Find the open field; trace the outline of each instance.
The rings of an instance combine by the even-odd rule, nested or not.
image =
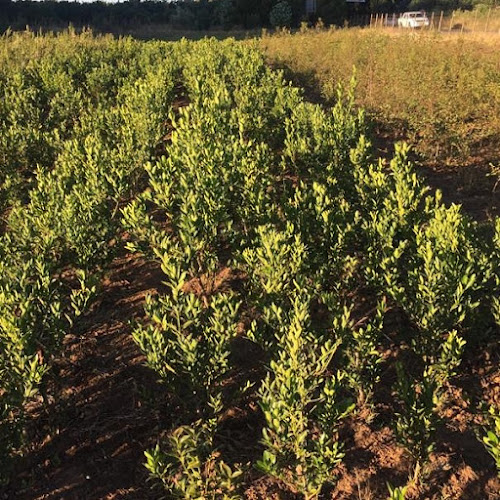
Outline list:
[[[500,218],[483,217],[478,221],[459,206],[447,203],[440,191],[428,187],[405,144],[389,145],[398,124],[425,161],[470,162],[479,141],[484,161],[495,158],[499,123],[485,111],[499,106],[496,85],[500,68],[492,53],[450,40],[388,36],[356,31],[282,35],[257,41],[144,42],[68,32],[53,36],[13,33],[0,39],[0,491],[6,498],[35,499],[388,499],[472,498],[498,500],[500,488]],[[304,92],[267,64],[270,60],[307,88]],[[385,67],[383,56],[389,49],[404,60]],[[350,82],[353,61],[358,63],[357,86]]]
[[[394,29],[349,29],[345,30],[309,30],[299,33],[265,37],[261,40],[263,48],[273,63],[286,66],[293,73],[303,76],[302,83],[313,87],[325,99],[331,102],[335,99],[337,82],[349,82],[355,66],[358,85],[356,97],[358,103],[383,123],[394,124],[427,158],[467,157],[479,149],[491,146],[491,154],[484,159],[498,158],[500,87],[500,68],[497,54],[500,38],[475,34],[459,36],[422,31],[417,32]]]

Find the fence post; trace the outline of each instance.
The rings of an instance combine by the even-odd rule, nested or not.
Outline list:
[[[439,22],[438,28],[438,32],[441,32],[442,27],[443,15],[443,11],[441,11]]]
[[[447,31],[451,32],[453,24],[453,21],[455,13],[453,10],[450,20],[449,30]]]
[[[373,14],[370,14],[370,24],[369,25],[371,29],[372,26],[372,22]]]
[[[492,9],[491,6],[488,12],[487,19],[486,18],[485,32],[488,32],[490,17]]]
[[[429,30],[432,30],[434,27],[434,12],[433,10],[431,17],[430,23],[429,26]]]
[[[475,15],[473,31],[477,31],[478,18],[478,14],[479,12],[476,8]]]

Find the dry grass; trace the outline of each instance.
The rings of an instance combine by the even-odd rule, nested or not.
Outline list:
[[[327,102],[333,102],[338,82],[347,82],[356,68],[358,84],[357,98],[359,104],[390,131],[392,138],[406,138],[425,158],[471,163],[495,161],[500,155],[500,61],[498,57],[499,35],[456,33],[438,33],[431,31],[408,32],[395,29],[368,29],[352,28],[339,30],[309,30],[294,34],[284,33],[263,37],[261,43],[272,64],[286,68],[298,82]]]
[[[494,9],[484,8],[486,9],[477,9],[473,11],[455,11],[451,17],[452,25],[457,29],[463,30],[465,32],[484,32],[492,34],[500,34],[500,8]]]

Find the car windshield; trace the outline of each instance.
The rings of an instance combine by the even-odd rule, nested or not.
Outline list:
[[[422,12],[415,12],[409,13],[409,17],[413,17],[417,18],[420,17],[424,17],[426,16],[425,12],[421,11]]]

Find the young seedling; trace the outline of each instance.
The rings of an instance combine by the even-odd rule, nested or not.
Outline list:
[[[488,417],[488,426],[485,430],[485,435],[482,436],[482,441],[489,454],[493,457],[499,478],[500,478],[500,411],[492,406],[489,408]]]
[[[336,431],[341,419],[352,410],[352,405],[346,405],[340,394],[344,374],[330,374],[327,370],[340,342],[316,335],[309,327],[309,303],[298,295],[286,320],[288,327],[286,331],[279,339],[279,352],[276,360],[271,361],[270,370],[259,391],[261,408],[266,422],[262,442],[266,448],[261,459],[257,464],[259,469],[282,480],[309,499],[317,498],[324,484],[333,480],[333,470],[340,462],[343,456],[341,445],[336,439]]]

